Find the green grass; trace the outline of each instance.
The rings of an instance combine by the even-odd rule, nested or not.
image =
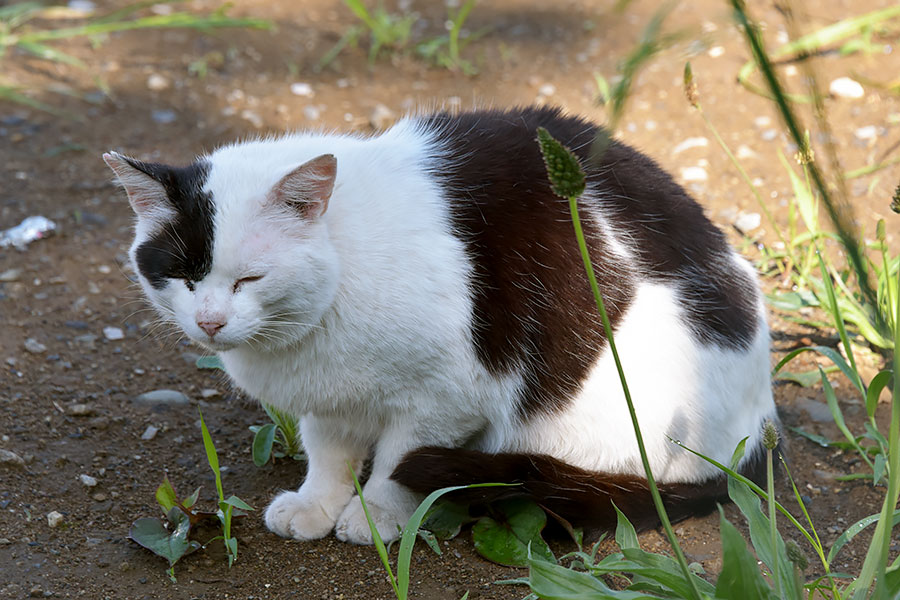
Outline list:
[[[96,47],[111,33],[135,30],[158,29],[188,29],[206,34],[216,29],[233,27],[267,29],[271,27],[270,23],[260,19],[228,17],[225,13],[229,5],[224,5],[208,15],[197,15],[182,11],[175,11],[167,15],[139,16],[135,15],[155,2],[137,2],[107,15],[89,18],[83,24],[56,27],[52,26],[55,20],[42,3],[34,2],[17,2],[0,8],[0,66],[6,61],[17,59],[17,55],[22,54],[53,64],[64,65],[85,70],[89,66],[79,58],[62,50],[54,45],[59,42],[85,37]],[[51,104],[31,97],[36,92],[46,92],[51,90],[26,89],[0,77],[0,100],[19,104],[61,116],[77,118],[77,115],[56,108]],[[97,80],[101,89],[108,90],[104,82]],[[181,3],[185,0],[170,0],[170,3]]]

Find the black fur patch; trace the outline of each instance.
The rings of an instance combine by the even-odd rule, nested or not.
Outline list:
[[[454,232],[464,240],[474,267],[474,336],[478,357],[489,370],[500,375],[520,368],[526,373],[521,408],[525,417],[562,408],[580,386],[607,343],[584,270],[574,233],[567,201],[552,193],[536,140],[536,129],[541,125],[578,155],[607,215],[611,226],[633,240],[640,259],[637,265],[622,264],[611,252],[592,222],[590,200],[580,201],[580,215],[599,284],[614,330],[632,299],[638,278],[667,280],[677,284],[692,329],[702,341],[732,348],[745,348],[757,329],[754,282],[724,259],[730,251],[723,234],[705,217],[701,208],[653,160],[613,140],[598,157],[591,156],[596,135],[604,130],[582,119],[564,116],[554,108],[526,108],[507,111],[479,111],[452,116],[444,113],[424,118],[424,126],[436,132],[438,172],[451,203]]]
[[[191,284],[202,279],[208,274],[212,264],[213,224],[214,206],[209,195],[202,191],[211,165],[201,161],[185,167],[175,167],[126,159],[135,168],[145,173],[164,186],[169,202],[176,210],[177,216],[136,249],[136,262],[141,274],[157,289],[165,287],[168,279],[182,279]]]
[[[490,487],[461,490],[448,495],[449,499],[472,505],[483,505],[500,500],[517,497],[530,498],[555,515],[578,527],[583,527],[590,536],[615,530],[617,519],[613,503],[625,514],[637,530],[657,527],[659,520],[646,480],[643,476],[586,471],[545,455],[504,453],[492,454],[469,450],[428,447],[415,450],[406,455],[390,477],[415,492],[423,495],[444,487],[482,483],[513,483],[518,485],[510,487]],[[658,487],[670,520],[674,522],[692,516],[699,516],[713,511],[718,503],[730,502],[724,474],[700,483],[660,483]],[[751,450],[739,472],[762,486],[766,477],[765,452],[761,446]]]

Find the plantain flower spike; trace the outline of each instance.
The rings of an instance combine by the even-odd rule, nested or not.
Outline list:
[[[764,447],[770,450],[774,450],[778,444],[778,432],[775,424],[771,421],[766,421],[763,428],[762,440]]]
[[[573,152],[551,136],[545,128],[541,127],[537,129],[537,138],[551,184],[553,192],[563,198],[577,198],[585,191],[585,175],[578,159]]]
[[[900,214],[900,185],[899,183],[895,191],[893,197],[892,196],[891,208],[894,212]]]
[[[687,99],[691,106],[695,108],[699,108],[699,94],[698,87],[694,81],[690,62],[685,63],[683,78],[684,92]]]

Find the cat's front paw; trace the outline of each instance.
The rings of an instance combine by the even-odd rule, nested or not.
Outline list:
[[[291,492],[287,491],[279,494],[266,509],[264,518],[267,528],[280,536],[305,541],[322,538],[328,535],[334,528],[337,516],[330,516],[323,503],[302,492]],[[332,513],[333,514],[340,512],[340,508]]]
[[[339,518],[335,527],[335,535],[339,540],[355,544],[366,545],[374,544],[370,527],[358,496],[354,496]],[[380,536],[385,543],[398,539],[401,530],[410,515],[405,513],[399,514],[367,501],[366,505],[373,522]]]

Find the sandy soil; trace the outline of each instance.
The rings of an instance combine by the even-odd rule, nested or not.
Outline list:
[[[653,2],[635,2],[619,15],[611,2],[499,0],[476,6],[467,29],[491,28],[463,53],[479,70],[475,77],[434,67],[408,54],[386,55],[370,66],[362,49],[348,49],[322,73],[313,67],[354,21],[350,11],[335,0],[241,2],[233,14],[266,18],[277,24],[276,31],[137,31],[109,36],[97,49],[84,40],[64,40],[58,47],[85,61],[87,70],[54,65],[12,52],[2,59],[4,77],[35,90],[64,85],[82,99],[45,91],[36,97],[84,117],[76,120],[0,103],[0,230],[30,215],[43,214],[59,223],[59,234],[20,251],[0,248],[0,447],[23,457],[24,467],[0,464],[0,597],[177,598],[386,598],[392,595],[374,549],[345,545],[331,538],[313,543],[288,542],[266,531],[257,513],[239,522],[240,560],[229,570],[219,546],[196,553],[177,565],[178,584],[169,583],[164,562],[125,538],[136,518],[157,514],[153,493],[165,472],[182,493],[202,484],[201,502],[211,506],[215,489],[203,453],[196,408],[201,406],[225,467],[224,487],[261,510],[276,490],[298,485],[304,465],[289,460],[257,469],[250,460],[250,425],[265,422],[257,404],[236,394],[219,374],[194,368],[198,350],[171,336],[155,334],[125,264],[132,215],[123,194],[115,189],[99,155],[110,148],[174,164],[231,139],[310,126],[367,133],[412,108],[552,103],[601,122],[607,117],[596,101],[595,72],[611,77],[654,10]],[[683,62],[691,59],[705,110],[761,187],[780,223],[786,222],[790,185],[777,153],[794,154],[769,103],[736,84],[736,73],[749,56],[723,2],[696,0],[676,8],[667,27],[685,36],[639,75],[619,135],[648,153],[681,179],[737,244],[742,240],[733,223],[760,209],[681,92]],[[842,56],[829,52],[814,60],[823,85],[843,75],[867,82],[863,99],[830,98],[826,103],[844,168],[857,168],[892,154],[900,137],[899,97],[873,85],[900,72],[900,52]],[[879,509],[881,493],[863,482],[838,482],[833,477],[866,469],[855,456],[820,448],[790,433],[791,469],[827,544],[855,520]],[[524,574],[480,559],[465,532],[437,556],[424,546],[414,552],[412,593],[415,598],[522,598],[527,590],[492,583]],[[782,383],[775,388],[785,424],[837,438],[820,391]],[[892,217],[887,206],[900,171],[895,167],[847,183],[859,220],[871,232],[878,217]],[[677,526],[689,556],[714,574],[721,565],[716,516],[685,521]],[[838,1],[799,15],[804,31],[890,4],[887,0]],[[774,358],[809,341],[834,345],[835,332],[805,330],[773,316]],[[445,17],[443,2],[406,1],[419,15],[412,34],[417,41],[441,34]],[[772,48],[786,40],[784,21],[772,3],[756,8]],[[187,406],[137,403],[134,397],[155,389],[174,389],[190,398]],[[845,380],[834,378],[849,421],[860,430],[864,409]],[[847,548],[837,569],[858,569],[863,539]],[[652,530],[641,537],[648,550],[663,550],[663,536]],[[800,90],[802,72],[787,64],[780,69],[790,85]],[[189,66],[202,57],[209,67],[205,78],[190,74]],[[774,240],[765,223],[749,232],[756,240]],[[684,181],[687,167],[701,167],[706,180]],[[51,529],[45,515],[53,510],[63,514],[63,523]],[[783,502],[797,509],[783,480],[779,485]],[[214,2],[190,2],[193,12],[215,8]],[[123,339],[107,339],[107,327],[122,329]],[[109,97],[98,92],[95,76],[109,85]],[[141,439],[149,425],[160,430],[151,440]],[[79,475],[95,477],[98,485],[86,488]],[[98,1],[101,12],[125,3]],[[889,227],[890,243],[897,248],[896,225]],[[679,145],[691,138],[705,138],[687,149]],[[808,358],[793,369],[813,367]]]

